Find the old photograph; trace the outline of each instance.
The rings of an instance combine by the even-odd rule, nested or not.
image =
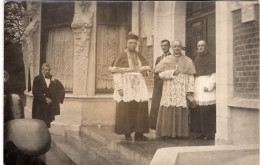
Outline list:
[[[117,1],[53,0],[4,0],[4,48],[3,63],[4,67],[3,122],[3,164],[8,165],[259,165],[259,111],[260,107],[259,74],[259,1]]]

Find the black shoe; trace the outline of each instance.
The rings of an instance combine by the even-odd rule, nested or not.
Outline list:
[[[125,140],[132,140],[132,138],[130,134],[125,134]]]
[[[212,140],[213,139],[213,135],[212,137],[209,133],[207,136],[205,136],[204,140],[208,141],[206,140]]]
[[[171,137],[169,136],[162,136],[162,139],[165,140],[171,139]]]
[[[199,135],[195,135],[194,138],[197,139],[204,139],[206,137],[202,134],[197,134]]]
[[[134,138],[135,136],[135,140],[148,140],[148,138],[141,133],[135,133],[135,134]]]

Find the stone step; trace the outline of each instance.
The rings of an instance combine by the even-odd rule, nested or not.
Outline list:
[[[84,137],[80,137],[77,132],[71,131],[67,131],[64,138],[64,136],[62,136],[52,135],[53,139],[53,142],[57,144],[73,161],[75,164],[79,165],[83,164],[90,165],[102,164],[100,165],[122,165],[120,164],[129,165],[135,165],[136,163],[127,157],[111,147],[106,144],[102,143],[99,142],[91,138]],[[85,158],[88,157],[87,159]]]
[[[147,141],[135,141],[134,139],[131,141],[127,141],[124,139],[124,135],[118,135],[114,133],[114,126],[103,126],[99,127],[95,126],[82,126],[80,131],[82,137],[90,138],[94,139],[100,143],[105,144],[118,151],[132,160],[134,160],[139,165],[149,165],[155,153],[158,149],[172,147],[196,146],[203,146],[214,145],[214,140],[205,141],[201,139],[194,139],[193,136],[186,139],[172,139],[166,140],[158,139],[155,134],[155,131],[151,130],[150,129],[150,133],[144,134],[150,139]],[[134,133],[131,137],[133,138]]]
[[[46,165],[75,165],[71,159],[65,155],[64,154],[64,153],[56,148],[52,145],[52,147],[45,155],[45,159]]]
[[[53,135],[52,136],[52,148],[53,148],[56,155],[66,160],[71,163],[68,165],[98,165],[98,162],[92,157],[86,151],[81,149],[82,148],[75,147],[73,143],[68,140],[63,137],[65,136]]]
[[[148,165],[152,159],[155,152],[151,151],[147,152],[144,148],[145,145],[149,145],[152,141],[133,141],[135,140],[129,141],[125,141],[124,136],[122,135],[116,135],[113,130],[110,129],[113,127],[102,127],[100,128],[88,126],[89,127],[82,127],[81,130],[81,136],[84,137],[94,139],[100,143],[105,144],[114,150],[116,150],[130,159],[135,161],[136,162],[141,165]],[[154,136],[156,135],[152,134],[149,134],[145,136],[147,136],[150,138],[155,138]]]

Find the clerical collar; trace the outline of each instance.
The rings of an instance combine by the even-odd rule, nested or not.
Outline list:
[[[198,55],[202,55],[202,56],[207,54],[207,50],[203,51],[205,52],[200,52],[196,51],[196,52]]]
[[[176,57],[180,57],[182,54],[181,53],[177,55],[176,54],[172,54]]]
[[[166,52],[168,53],[163,53],[163,55],[167,56],[171,54],[170,52]]]
[[[46,79],[51,79],[51,75],[49,76],[48,77],[43,74],[43,77]]]

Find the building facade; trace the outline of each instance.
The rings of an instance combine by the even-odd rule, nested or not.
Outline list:
[[[31,114],[32,94],[29,90],[34,77],[40,73],[40,67],[43,62],[51,63],[53,75],[62,82],[67,90],[65,100],[61,107],[61,113],[52,124],[53,133],[62,134],[64,129],[79,130],[81,125],[113,125],[115,120],[115,103],[112,98],[113,86],[112,76],[108,69],[114,59],[125,47],[125,37],[128,32],[132,31],[140,36],[138,50],[147,60],[152,68],[157,57],[161,55],[160,41],[166,38],[170,41],[179,40],[183,42],[184,48],[183,53],[192,58],[196,48],[197,41],[202,39],[207,41],[209,50],[216,55],[217,79],[216,85],[217,95],[217,123],[216,144],[254,144],[259,143],[259,13],[259,4],[255,2],[177,2],[140,2],[136,1],[130,2],[94,2],[82,1],[52,2],[51,0],[47,2],[40,1],[27,1],[27,7],[28,13],[31,17],[31,21],[24,34],[22,43],[26,75],[26,94],[27,98],[26,109],[28,116]],[[151,95],[153,81],[151,76],[146,80]]]

